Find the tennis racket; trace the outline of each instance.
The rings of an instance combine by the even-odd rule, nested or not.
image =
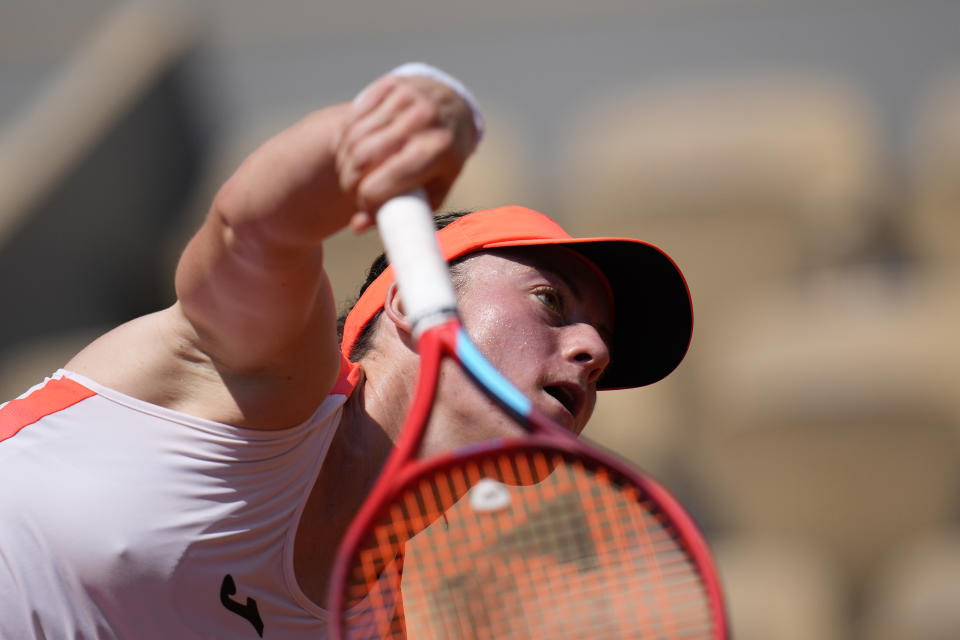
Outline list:
[[[725,639],[728,633],[718,576],[704,538],[682,506],[659,484],[607,453],[583,441],[536,410],[476,349],[457,320],[455,294],[435,238],[432,214],[421,192],[393,199],[377,213],[378,226],[414,330],[421,361],[417,387],[400,436],[372,492],[347,531],[334,564],[328,602],[332,639],[435,639],[588,638]],[[482,390],[523,427],[528,435],[485,442],[429,459],[416,458],[426,428],[444,359],[456,361]]]

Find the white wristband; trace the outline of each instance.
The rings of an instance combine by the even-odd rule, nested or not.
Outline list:
[[[477,134],[475,148],[482,138],[485,130],[485,121],[475,98],[463,83],[451,75],[437,68],[422,62],[411,62],[400,65],[384,75],[389,75],[405,77],[414,76],[428,77],[446,85],[458,93],[471,109]]]

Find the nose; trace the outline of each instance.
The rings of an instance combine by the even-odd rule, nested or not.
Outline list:
[[[576,364],[584,370],[586,382],[591,385],[596,383],[610,362],[610,354],[609,347],[595,327],[587,323],[579,323],[566,326],[568,333],[563,352],[565,359]]]

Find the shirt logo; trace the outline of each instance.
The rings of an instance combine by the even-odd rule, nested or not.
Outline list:
[[[227,573],[222,582],[220,592],[220,600],[226,609],[242,617],[251,623],[261,638],[263,634],[264,625],[259,613],[256,601],[248,596],[244,605],[229,597],[237,593],[235,582],[231,575]]]

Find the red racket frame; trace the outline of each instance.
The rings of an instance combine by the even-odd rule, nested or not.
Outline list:
[[[456,342],[461,323],[454,317],[424,332],[418,343],[421,362],[415,393],[395,449],[389,457],[374,487],[351,524],[339,548],[331,575],[328,606],[331,617],[330,636],[332,640],[343,640],[344,585],[355,553],[368,531],[413,477],[425,475],[443,468],[459,467],[477,459],[489,457],[491,452],[513,452],[526,450],[553,451],[608,467],[638,487],[664,514],[686,546],[689,556],[698,569],[711,609],[716,640],[727,640],[729,631],[721,584],[709,548],[694,520],[682,505],[660,484],[648,476],[630,467],[613,455],[583,442],[536,410],[528,417],[529,424],[518,421],[532,433],[528,436],[490,440],[422,460],[415,459],[432,410],[443,357],[449,357],[457,361]],[[492,397],[499,402],[494,393],[484,389]]]

